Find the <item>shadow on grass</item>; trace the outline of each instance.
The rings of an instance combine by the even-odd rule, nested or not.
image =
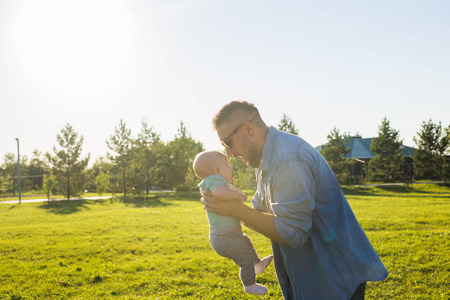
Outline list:
[[[349,196],[347,195],[356,196],[373,196],[377,194],[372,189],[364,187],[349,187],[341,186],[341,189],[344,194],[344,195]]]
[[[9,211],[15,208],[16,208],[17,205],[15,205],[11,206],[8,210]]]
[[[407,188],[401,185],[379,185],[377,186],[341,186],[344,195],[359,196],[384,197],[400,197],[404,196],[411,197],[424,197],[424,196],[436,194],[436,191],[432,191],[424,190],[417,186],[413,186],[412,188]],[[432,196],[435,197],[443,197],[441,196]]]
[[[383,186],[381,185],[377,187],[379,189],[386,192],[400,194],[400,195],[405,194],[405,195],[412,194],[419,194],[424,195],[429,194],[433,194],[437,193],[433,191],[429,191],[421,190],[417,188],[407,188],[403,186],[387,186],[389,185]]]
[[[43,209],[50,213],[65,215],[76,213],[85,209],[90,209],[89,205],[108,205],[116,203],[122,203],[128,206],[132,206],[136,208],[151,207],[161,207],[177,205],[176,202],[181,201],[200,201],[201,196],[199,192],[176,192],[178,193],[169,192],[167,193],[152,193],[147,196],[145,195],[137,195],[119,196],[108,199],[98,200],[66,200],[45,202],[37,208]],[[16,206],[14,206],[9,209],[12,209]]]
[[[174,194],[168,194],[163,193],[159,194],[152,194],[147,197],[144,195],[119,196],[108,199],[98,200],[66,200],[45,202],[37,208],[46,210],[50,213],[59,214],[71,214],[76,213],[82,210],[90,209],[89,205],[108,205],[116,203],[122,203],[128,206],[132,206],[136,208],[151,207],[161,207],[174,205],[173,201],[181,199]],[[9,209],[14,209],[14,205],[13,207]]]
[[[137,208],[148,207],[163,207],[172,205],[174,204],[169,202],[165,200],[174,200],[174,195],[156,194],[157,195],[152,194],[147,197],[145,195],[131,196],[116,198],[109,199],[108,203],[115,203],[120,202],[126,205],[131,205]]]
[[[174,200],[191,201],[199,201],[199,200],[201,197],[201,195],[199,191],[197,190],[190,192],[176,192],[174,195]]]
[[[59,201],[54,201],[46,202],[38,207],[38,208],[47,210],[48,212],[56,214],[61,214],[63,215],[68,214],[72,214],[80,211],[83,209],[89,209],[87,205],[90,202],[83,200],[63,200]]]

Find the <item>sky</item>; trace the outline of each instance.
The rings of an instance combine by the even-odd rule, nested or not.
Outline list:
[[[68,123],[84,138],[83,156],[90,152],[91,163],[108,152],[107,142],[122,118],[136,137],[144,119],[165,142],[173,140],[182,121],[194,139],[201,142],[207,150],[221,149],[219,141],[211,126],[212,117],[225,104],[233,100],[245,100],[255,104],[268,125],[277,126],[285,113],[292,119],[299,131],[299,135],[315,147],[327,142],[327,136],[334,127],[347,134],[375,137],[384,116],[388,119],[392,128],[398,131],[405,145],[414,146],[413,140],[424,121],[442,122],[442,127],[450,125],[450,1],[346,1],[186,0],[182,1],[170,0],[0,0],[0,164],[6,153],[17,153],[16,137],[20,142],[20,154],[31,157],[33,149],[49,153],[57,144],[56,137]]]

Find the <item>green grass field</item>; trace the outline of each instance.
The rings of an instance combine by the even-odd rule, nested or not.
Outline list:
[[[47,199],[47,195],[43,194],[45,193],[41,191],[29,191],[21,195],[21,199],[22,201],[38,199]],[[82,196],[74,196],[70,198],[72,199],[80,198],[99,197],[100,195],[97,193],[93,192],[89,192],[87,193],[83,193]],[[10,195],[5,197],[4,196],[0,197],[0,202],[9,201],[18,201],[20,197],[16,194],[15,196]],[[66,197],[67,196],[60,194],[62,195],[50,195],[50,200],[56,200],[65,199]],[[115,196],[119,197],[123,195],[122,193],[119,194],[105,193],[101,195],[102,196]]]
[[[206,216],[198,199],[187,199],[183,195],[165,194],[147,200],[135,198],[92,201],[62,201],[45,203],[0,204],[0,299],[245,299],[282,299],[272,264],[262,275],[258,275],[257,281],[269,287],[269,293],[265,297],[249,296],[242,291],[237,268],[230,260],[218,256],[211,248],[208,241],[208,225]],[[450,188],[436,185],[416,185],[412,191],[406,191],[401,187],[343,188],[357,217],[390,273],[385,281],[368,284],[366,299],[450,299]],[[251,237],[261,257],[271,254],[270,242],[260,234],[243,229]]]

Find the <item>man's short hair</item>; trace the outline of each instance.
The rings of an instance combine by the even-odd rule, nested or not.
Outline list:
[[[215,130],[223,124],[229,120],[232,115],[239,111],[247,114],[251,116],[252,120],[258,123],[263,122],[259,113],[258,109],[253,104],[246,101],[232,101],[225,105],[217,112],[212,121],[213,125],[213,129]]]

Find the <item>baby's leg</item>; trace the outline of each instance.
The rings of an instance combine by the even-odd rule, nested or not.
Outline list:
[[[270,255],[262,259],[260,259],[250,239],[247,235],[243,234],[248,246],[253,254],[254,267],[257,274],[261,274],[270,264],[273,258],[273,255]]]
[[[240,266],[240,276],[244,285],[251,285],[255,283],[254,256],[256,254],[253,247],[250,248],[248,243],[249,239],[244,236],[240,228],[233,229],[228,231],[214,232],[210,232],[210,240],[212,248],[220,255],[232,259],[234,263]]]
[[[256,294],[263,295],[267,292],[267,288],[256,283],[255,278],[255,264],[254,266],[255,254],[258,260],[259,259],[249,238],[243,234],[240,230],[230,232],[210,233],[210,241],[213,248],[216,252],[222,256],[232,259],[234,263],[240,266],[240,277],[246,292],[250,294]]]
[[[240,266],[240,277],[242,282],[244,286],[244,291],[250,294],[264,295],[267,293],[268,289],[264,286],[256,283],[255,278],[255,269],[254,260],[256,253],[250,240],[247,236],[244,235],[234,242],[237,250],[232,258],[235,263]],[[250,241],[251,247],[249,247],[248,241]]]
[[[249,286],[255,284],[254,256],[254,249],[249,247],[247,240],[243,235],[242,232],[230,232],[226,233],[222,233],[214,236],[212,240],[212,245],[214,250],[219,254],[225,257],[232,259],[234,263],[240,266],[240,277],[242,282],[245,286]]]
[[[243,233],[243,237],[247,245],[250,250],[249,251],[251,252],[253,259],[254,264],[256,264],[261,261],[261,260],[258,255],[251,240],[247,235]]]

